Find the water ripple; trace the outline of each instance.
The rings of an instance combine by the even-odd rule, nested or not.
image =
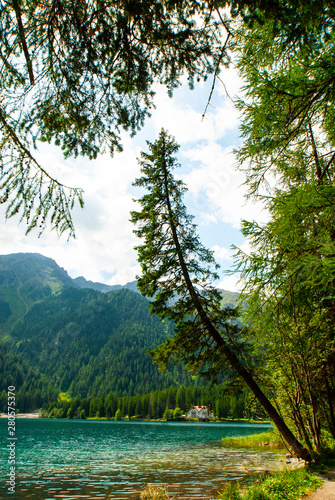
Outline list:
[[[21,500],[28,498],[34,500],[77,500],[82,499],[127,500],[137,500],[145,483],[168,484],[171,492],[184,499],[213,499],[226,480],[245,480],[252,474],[278,468],[283,455],[268,450],[260,452],[227,448],[220,445],[220,439],[223,435],[250,434],[253,430],[264,431],[262,426],[235,426],[228,424],[170,424],[98,422],[36,420],[20,423],[17,450],[17,486],[15,498]],[[6,457],[0,455],[0,477],[6,469]],[[5,492],[5,486],[0,486],[0,495]]]

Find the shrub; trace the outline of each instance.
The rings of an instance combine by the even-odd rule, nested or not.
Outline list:
[[[241,491],[239,485],[235,483],[231,483],[229,482],[224,488],[224,489],[220,494],[218,498],[220,499],[218,500],[242,500]]]

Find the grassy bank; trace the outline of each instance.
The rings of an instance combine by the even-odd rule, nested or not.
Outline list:
[[[284,447],[283,442],[278,433],[272,430],[264,432],[245,436],[240,436],[228,437],[222,438],[221,443],[225,446],[248,447],[263,447],[267,446],[272,447]]]
[[[273,474],[269,474],[265,478],[257,480],[254,484],[248,487],[241,486],[237,483],[229,482],[221,492],[218,492],[217,500],[299,500],[305,495],[307,495],[321,486],[322,482],[316,475],[305,469],[299,469],[297,470],[287,470]],[[178,500],[178,495],[169,495],[167,486],[149,485],[141,492],[140,500]]]
[[[322,485],[322,480],[306,468],[294,470],[286,470],[272,475],[268,475],[265,479],[257,481],[249,487],[244,489],[239,485],[235,483],[229,483],[223,491],[218,496],[218,500],[298,500],[305,495],[307,495]]]

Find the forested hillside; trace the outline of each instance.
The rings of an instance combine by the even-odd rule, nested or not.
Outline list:
[[[198,377],[192,377],[181,364],[170,366],[166,372],[160,372],[147,353],[162,343],[173,331],[172,324],[149,314],[148,301],[139,294],[125,287],[117,287],[112,291],[103,293],[92,288],[103,288],[102,284],[89,282],[90,288],[78,288],[78,280],[73,280],[52,260],[36,254],[18,254],[0,257],[0,306],[4,320],[0,326],[1,338],[1,388],[14,385],[17,389],[19,411],[25,411],[39,407],[45,402],[56,400],[59,393],[67,393],[72,398],[103,397],[112,391],[119,397],[136,395],[178,386],[201,386],[205,382]],[[228,292],[222,301],[233,301],[236,297]],[[3,388],[1,410],[5,402],[6,392]],[[81,279],[81,287],[87,280]]]

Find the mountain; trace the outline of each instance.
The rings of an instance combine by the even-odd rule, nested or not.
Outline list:
[[[105,293],[123,288],[129,289],[137,293],[140,293],[137,287],[137,282],[135,281],[126,283],[125,285],[108,285],[90,281],[86,280],[83,276],[73,279],[74,283],[80,288],[92,289],[100,292]]]
[[[0,337],[4,332],[8,333],[15,324],[24,317],[33,305],[48,297],[56,294],[66,287],[86,289],[91,289],[105,293],[124,288],[140,293],[137,287],[136,281],[127,283],[126,285],[110,285],[89,281],[82,277],[72,279],[64,269],[58,266],[56,262],[52,259],[36,253],[19,253],[15,254],[5,255],[0,256]]]
[[[165,372],[160,372],[147,353],[173,334],[173,325],[149,314],[148,301],[138,293],[136,282],[112,287],[80,278],[73,279],[51,259],[38,254],[13,254],[0,257],[0,380],[2,388],[13,384],[17,389],[17,396],[21,411],[36,407],[63,392],[69,394],[72,398],[104,395],[111,391],[119,396],[132,395],[170,387],[203,385],[203,381],[189,375],[182,365],[172,366]],[[227,304],[235,300],[235,295],[227,292],[223,299]],[[0,410],[6,403],[6,392],[0,393]]]
[[[105,293],[116,290],[120,289],[123,287],[120,285],[109,285],[91,281],[90,280],[86,280],[84,277],[80,276],[81,277],[78,277],[73,280],[75,284],[78,288],[85,289],[91,289]]]

